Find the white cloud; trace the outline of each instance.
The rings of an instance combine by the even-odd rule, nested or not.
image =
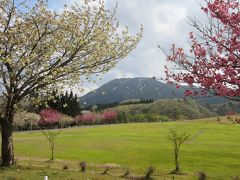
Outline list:
[[[141,24],[144,26],[144,36],[137,49],[132,52],[128,57],[120,61],[114,69],[103,75],[103,79],[96,84],[100,85],[116,78],[129,77],[150,77],[155,76],[160,77],[164,77],[163,67],[166,63],[164,55],[157,47],[159,43],[164,49],[169,50],[173,42],[181,46],[186,47],[188,46],[188,34],[191,30],[191,28],[187,23],[187,17],[191,17],[195,15],[201,18],[199,3],[204,2],[200,0],[158,0],[118,0],[118,4],[117,17],[121,24],[128,26],[130,30],[134,33],[138,31]],[[54,8],[58,8],[66,4],[73,4],[74,0],[50,0],[50,6],[54,6]],[[107,6],[110,10],[115,6],[116,0],[105,0]],[[96,89],[96,85],[91,85]]]

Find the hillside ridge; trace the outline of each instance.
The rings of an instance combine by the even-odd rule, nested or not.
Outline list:
[[[125,78],[115,79],[101,86],[97,89],[88,93],[80,98],[80,102],[82,105],[89,106],[99,104],[104,104],[119,103],[125,100],[132,99],[151,99],[155,100],[164,99],[185,98],[184,93],[187,87],[183,87],[177,88],[175,84],[170,85],[159,81],[152,78],[142,77],[138,77],[134,78]],[[212,104],[217,104],[225,102],[226,100],[220,97],[216,97],[206,98],[202,97],[200,98],[196,98],[197,102]]]

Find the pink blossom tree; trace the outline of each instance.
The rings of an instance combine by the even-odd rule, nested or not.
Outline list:
[[[47,109],[43,109],[45,110],[40,111],[39,116],[40,114],[40,119],[38,123],[41,127],[42,124],[43,126],[46,125],[53,125],[59,122],[61,116],[61,112],[60,114],[57,110],[49,108]]]
[[[118,113],[116,111],[112,110],[106,110],[108,111],[104,111],[101,115],[101,120],[105,123],[114,123],[112,122],[116,121]]]
[[[76,115],[74,118],[74,120],[76,124],[76,125],[80,124],[81,120],[81,115]]]
[[[190,87],[197,86],[202,88],[201,94],[205,96],[208,91],[218,96],[222,96],[236,101],[240,101],[240,25],[240,9],[239,0],[205,0],[205,5],[201,8],[206,15],[209,23],[203,24],[196,20],[190,19],[191,24],[195,29],[197,31],[189,33],[191,45],[189,54],[182,48],[178,48],[173,44],[170,55],[168,55],[168,59],[172,64],[171,69],[169,65],[165,67],[166,79],[169,83],[173,82],[177,84],[177,88],[180,83],[187,83]],[[200,93],[189,90],[186,91],[186,95],[199,95]]]
[[[95,123],[95,122],[97,118],[97,117],[94,113],[90,112],[86,113],[82,114],[84,115],[79,115],[75,117],[75,119],[76,123],[81,124],[91,124]]]

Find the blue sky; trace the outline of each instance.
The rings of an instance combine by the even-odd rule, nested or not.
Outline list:
[[[154,76],[159,77],[164,77],[163,68],[166,63],[164,55],[157,47],[159,43],[164,49],[168,50],[173,42],[180,46],[187,47],[188,45],[188,34],[192,29],[187,23],[187,17],[196,17],[201,19],[203,13],[201,12],[199,4],[204,3],[204,0],[117,0],[118,4],[117,17],[121,25],[127,25],[132,33],[135,33],[139,28],[141,24],[144,26],[144,35],[136,50],[133,51],[129,56],[122,60],[120,60],[116,67],[102,76],[102,80],[97,81],[95,84],[89,84],[85,83],[82,85],[86,88],[86,92],[92,90],[105,83],[116,78],[143,77],[150,77]],[[56,10],[60,10],[65,4],[71,5],[76,1],[72,0],[48,0],[49,7]],[[116,2],[116,0],[104,0],[109,9],[112,9]],[[79,3],[82,0],[78,0]]]

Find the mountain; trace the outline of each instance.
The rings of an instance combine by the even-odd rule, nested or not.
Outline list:
[[[175,85],[170,85],[156,80],[152,78],[122,78],[120,79],[116,79],[109,82],[103,85],[94,91],[88,93],[80,98],[81,104],[85,106],[89,106],[97,104],[104,104],[119,103],[125,100],[132,99],[152,99],[156,100],[163,99],[170,99],[183,98],[186,87],[182,87],[177,89]],[[213,104],[224,103],[225,101],[224,99],[219,97],[204,98],[196,98],[197,101],[202,103],[209,104]]]

